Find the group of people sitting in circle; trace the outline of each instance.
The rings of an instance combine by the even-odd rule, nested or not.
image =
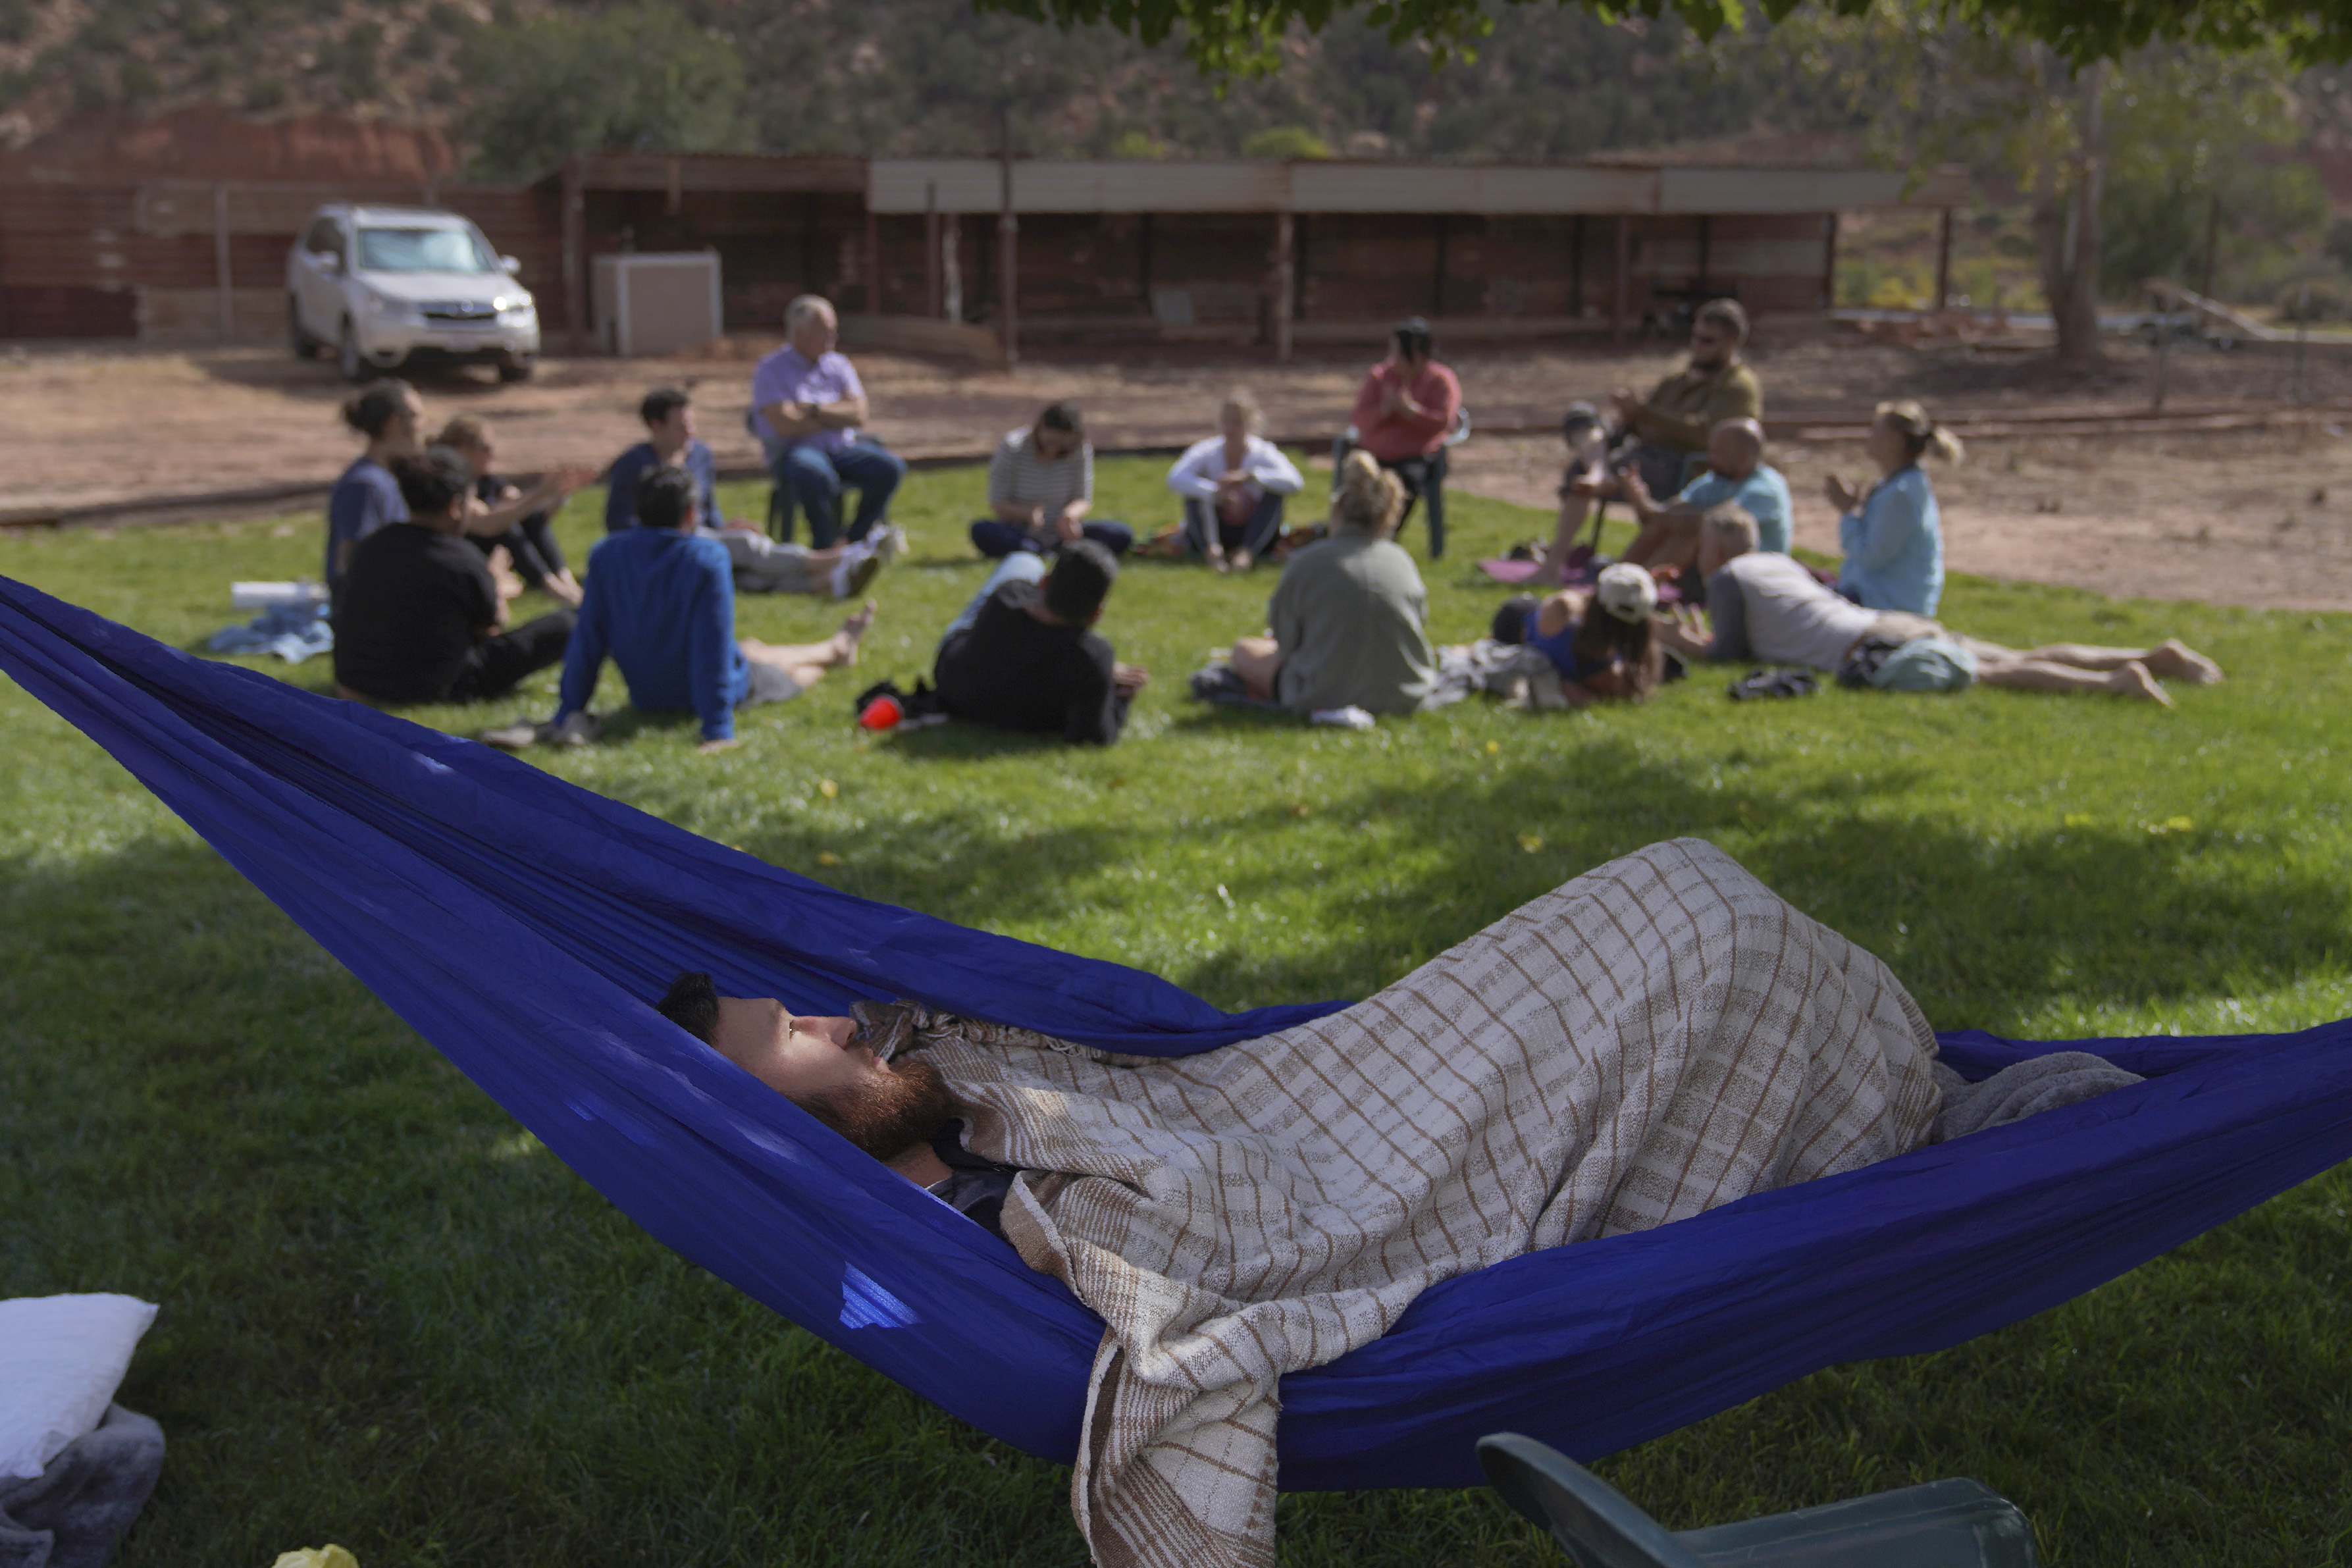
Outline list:
[[[646,435],[606,468],[605,538],[592,551],[585,584],[571,574],[550,524],[556,509],[597,477],[591,469],[560,468],[524,491],[495,477],[495,442],[483,420],[461,416],[425,442],[423,402],[409,384],[391,378],[367,385],[344,405],[343,419],[368,445],[330,494],[325,572],[334,621],[336,690],[344,697],[384,705],[495,699],[531,674],[562,662],[559,705],[551,721],[492,730],[484,738],[512,747],[545,741],[584,744],[596,731],[587,710],[607,656],[618,666],[637,709],[692,710],[706,751],[733,746],[737,709],[792,698],[834,668],[854,662],[876,609],[869,600],[822,643],[776,646],[735,635],[733,597],[739,590],[857,599],[904,545],[904,535],[882,519],[904,464],[857,436],[865,398],[847,360],[831,351],[832,310],[798,304],[792,342],[760,366],[758,416],[791,437],[776,465],[780,497],[808,512],[816,543],[805,547],[728,521],[718,504],[716,458],[697,433],[691,397],[671,387],[652,391],[638,408]],[[544,591],[561,606],[521,626],[511,625],[508,605],[529,588]],[[839,543],[836,510],[843,482],[866,488],[856,517]]]
[[[1819,573],[1791,556],[1793,504],[1787,479],[1769,463],[1759,380],[1741,355],[1748,321],[1736,300],[1716,300],[1696,310],[1686,363],[1644,394],[1621,386],[1601,408],[1577,403],[1562,422],[1569,454],[1554,536],[1527,582],[1549,593],[1512,596],[1496,610],[1489,637],[1529,653],[1562,706],[1643,699],[1690,663],[1749,662],[1830,673],[1848,685],[1952,690],[1971,683],[2054,691],[2097,691],[2168,703],[2161,679],[2213,683],[2221,668],[2175,639],[2147,648],[2057,643],[2020,650],[1947,629],[1936,618],[1945,577],[1940,513],[1922,460],[1960,461],[1962,444],[1912,401],[1879,405],[1864,445],[1877,479],[1857,485],[1832,472],[1823,489],[1840,516],[1841,566]],[[1350,451],[1343,440],[1327,536],[1289,556],[1262,636],[1237,638],[1223,679],[1247,697],[1302,713],[1405,713],[1459,694],[1442,688],[1419,570],[1392,537],[1414,501],[1439,502],[1445,442],[1460,413],[1459,381],[1433,357],[1425,322],[1401,324],[1390,356],[1365,378]],[[1600,559],[1583,537],[1597,510],[1613,500],[1625,505],[1637,531],[1616,562]],[[1223,458],[1205,442],[1180,460],[1171,488]],[[1228,404],[1225,445],[1238,458],[1247,409]],[[1443,553],[1442,510],[1428,505],[1432,559]]]
[[[379,380],[349,400],[342,416],[367,445],[331,495],[324,567],[332,606],[338,694],[382,705],[492,699],[551,664],[564,667],[554,716],[488,732],[499,745],[592,741],[590,708],[606,657],[618,665],[635,708],[694,711],[706,750],[732,745],[738,708],[788,699],[856,658],[876,609],[868,600],[822,643],[778,647],[735,635],[736,592],[796,593],[856,601],[905,542],[887,512],[907,465],[862,429],[871,411],[829,302],[803,296],[787,310],[787,342],[757,365],[749,416],[774,482],[770,531],[730,521],[718,505],[716,463],[685,391],[655,389],[638,409],[646,435],[605,468],[605,529],[583,583],[569,568],[550,521],[593,471],[559,468],[525,489],[499,478],[492,429],[473,416],[452,418],[427,442],[422,400],[405,382]],[[2168,700],[2159,680],[2217,681],[2219,667],[2175,640],[2142,649],[2054,644],[2021,651],[1948,630],[1935,619],[1944,580],[1940,515],[1922,460],[1959,461],[1960,442],[1911,401],[1880,405],[1865,443],[1876,482],[1827,479],[1844,556],[1833,575],[1793,558],[1790,485],[1769,460],[1760,383],[1741,354],[1748,323],[1737,302],[1719,299],[1696,310],[1686,363],[1649,390],[1571,406],[1562,426],[1569,458],[1553,538],[1521,593],[1498,607],[1488,634],[1550,681],[1551,706],[1644,699],[1689,663],[1792,665],[1893,689],[1952,689],[1970,683]],[[1286,506],[1306,488],[1299,468],[1266,437],[1257,401],[1238,389],[1223,401],[1218,433],[1185,449],[1167,472],[1181,521],[1145,547],[1234,574],[1281,559],[1263,634],[1238,637],[1217,677],[1234,698],[1311,715],[1406,713],[1444,699],[1421,572],[1394,535],[1418,504],[1441,556],[1446,448],[1464,426],[1461,385],[1418,318],[1396,328],[1388,356],[1367,373],[1337,453],[1329,511],[1311,528],[1286,527]],[[997,567],[940,639],[934,670],[940,710],[958,718],[1098,744],[1116,741],[1149,671],[1119,661],[1096,626],[1136,531],[1094,513],[1094,453],[1078,407],[1057,401],[998,442],[970,542]],[[1637,531],[1615,563],[1581,542],[1597,507],[1622,503]],[[509,605],[528,589],[546,593],[557,607],[517,626]],[[805,512],[812,543],[791,542]]]

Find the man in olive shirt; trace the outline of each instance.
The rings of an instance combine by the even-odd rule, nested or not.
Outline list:
[[[1692,459],[1704,454],[1713,430],[1732,419],[1761,420],[1761,385],[1739,354],[1749,327],[1744,310],[1734,300],[1717,299],[1702,305],[1696,314],[1685,368],[1661,380],[1646,397],[1637,396],[1630,387],[1619,387],[1611,396],[1613,425],[1638,443],[1632,458],[1654,494],[1671,494],[1682,489]]]
[[[1763,395],[1758,379],[1740,355],[1749,326],[1744,310],[1732,299],[1708,300],[1696,311],[1685,368],[1662,379],[1644,398],[1625,385],[1612,392],[1606,423],[1576,416],[1587,405],[1574,405],[1567,433],[1570,449],[1568,473],[1560,488],[1555,547],[1533,582],[1560,582],[1566,553],[1586,524],[1594,503],[1626,494],[1620,474],[1632,468],[1652,496],[1678,496],[1702,465],[1712,432],[1727,421],[1761,421]]]

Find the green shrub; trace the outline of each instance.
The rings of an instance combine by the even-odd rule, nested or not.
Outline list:
[[[2284,321],[2318,323],[2352,320],[2352,289],[2341,276],[2304,279],[2287,284],[2279,290],[2276,300],[2280,317]]]
[[[1286,160],[1292,159],[1327,159],[1332,156],[1331,148],[1322,137],[1301,125],[1282,125],[1261,131],[1246,138],[1242,144],[1243,156],[1253,159]]]
[[[552,16],[519,26],[493,26],[481,36],[471,53],[469,74],[485,95],[468,124],[478,146],[472,172],[487,180],[536,180],[572,153],[607,146],[668,152],[733,152],[752,150],[743,52],[666,0],[645,0],[585,20]]]

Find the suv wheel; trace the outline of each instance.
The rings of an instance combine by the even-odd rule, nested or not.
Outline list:
[[[298,300],[290,292],[288,298],[288,314],[290,349],[297,360],[315,359],[319,344],[303,327]]]
[[[352,321],[347,317],[341,326],[337,355],[339,370],[347,381],[357,383],[370,378],[373,368],[361,353]]]
[[[515,354],[509,354],[503,357],[497,364],[498,374],[501,383],[509,384],[520,383],[530,379],[535,370],[536,356]]]

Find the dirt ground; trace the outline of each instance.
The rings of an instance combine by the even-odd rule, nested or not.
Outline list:
[[[1979,441],[1958,469],[1931,468],[1941,512],[1948,568],[1999,578],[2069,584],[2119,597],[2194,599],[2265,608],[2352,610],[2352,437],[2321,428],[2290,432],[2252,431],[2121,438],[2053,437]],[[1531,505],[1552,507],[1561,466],[1556,439],[1500,438],[1464,451],[1455,473],[1463,489]],[[1790,480],[1796,502],[1796,543],[1837,554],[1837,516],[1823,495],[1822,478],[1833,470],[1854,481],[1867,467],[1857,447],[1780,443],[1772,457]]]
[[[2050,420],[2145,411],[2155,381],[2152,356],[2134,344],[2085,372],[2012,353],[1903,348],[1818,331],[1781,331],[1754,348],[1776,430],[1830,427],[1832,439],[1780,439],[1774,456],[1797,491],[1799,542],[1834,551],[1835,520],[1820,489],[1826,470],[1857,477],[1862,455],[1845,435],[1880,397],[1917,396],[1946,419],[2002,417],[2024,434],[1978,438],[1965,467],[1936,475],[1952,567],[1999,577],[2064,583],[2121,596],[2200,598],[2266,607],[2352,610],[2352,359],[2314,357],[2306,368],[2304,410],[2291,409],[2292,363],[2283,353],[2176,352],[2165,372],[2174,415],[2279,416],[2277,427],[2084,435],[2040,433]],[[327,366],[259,350],[164,352],[118,344],[0,348],[0,517],[327,484],[356,448],[334,415],[347,390]],[[978,457],[1048,398],[1078,400],[1100,447],[1175,447],[1208,433],[1223,389],[1243,384],[1256,391],[1278,437],[1318,441],[1340,425],[1371,353],[1314,352],[1284,367],[1259,352],[1201,349],[1040,350],[1011,374],[894,354],[858,355],[882,437],[910,458]],[[743,426],[751,362],[771,343],[740,340],[700,354],[657,360],[549,360],[531,384],[503,387],[478,372],[417,377],[432,420],[466,411],[492,420],[503,467],[524,473],[568,462],[599,465],[641,435],[633,410],[644,389],[668,383],[694,389],[702,433],[727,467],[756,464],[757,447]],[[1645,385],[1674,364],[1670,352],[1612,353],[1565,342],[1449,352],[1480,433],[1454,453],[1458,488],[1549,508],[1558,478],[1559,445],[1547,435],[1564,403],[1624,384]]]

